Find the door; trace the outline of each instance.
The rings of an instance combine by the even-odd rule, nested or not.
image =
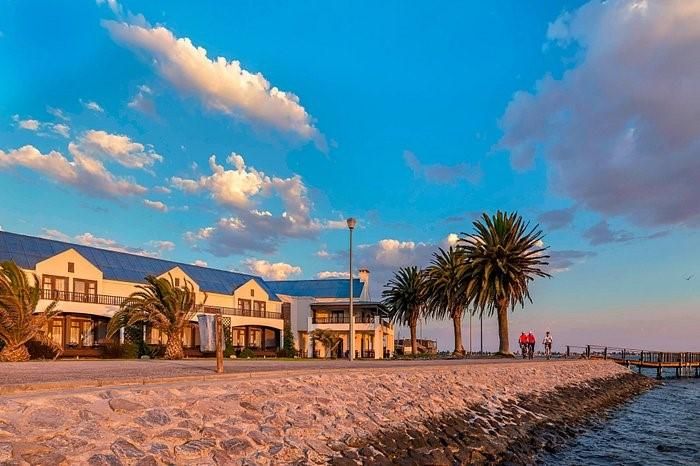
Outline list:
[[[74,279],[74,293],[76,301],[89,302],[96,302],[97,288],[97,281],[78,279]]]
[[[48,299],[61,300],[66,300],[69,289],[68,277],[45,275],[42,278],[42,289],[51,291],[47,296],[43,296]]]

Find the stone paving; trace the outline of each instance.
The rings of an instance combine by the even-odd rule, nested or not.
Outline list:
[[[352,452],[363,446],[363,441],[383,430],[479,404],[494,413],[503,402],[524,394],[541,394],[558,387],[626,373],[626,369],[606,361],[570,361],[554,363],[517,363],[369,368],[363,371],[261,375],[244,380],[185,382],[107,389],[87,388],[40,393],[30,392],[0,397],[0,463],[19,464],[157,465],[162,464],[323,464],[333,457],[342,457],[359,465],[359,457]]]

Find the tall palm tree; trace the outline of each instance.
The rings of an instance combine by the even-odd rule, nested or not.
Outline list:
[[[183,329],[197,313],[201,311],[207,296],[201,304],[196,304],[196,296],[192,284],[186,280],[184,287],[176,287],[172,278],[166,279],[148,275],[145,280],[147,284],[136,286],[140,290],[131,294],[122,304],[110,321],[107,334],[109,338],[117,333],[120,328],[136,325],[148,325],[159,330],[167,336],[166,348],[164,358],[169,359],[182,359],[184,355],[182,340]]]
[[[36,308],[41,296],[41,290],[38,277],[33,274],[33,285],[26,274],[12,261],[0,262],[0,340],[4,341],[4,346],[0,352],[0,361],[27,361],[30,357],[26,344],[31,340],[39,340],[57,350],[57,356],[61,350],[49,339],[43,331],[49,320],[58,313],[56,301],[50,303],[43,312],[36,312]]]
[[[499,331],[499,355],[512,357],[509,347],[508,310],[514,310],[518,303],[523,307],[526,300],[532,302],[528,286],[536,277],[550,277],[544,270],[548,256],[542,242],[543,234],[538,225],[531,227],[517,212],[507,213],[499,211],[492,217],[484,213],[481,220],[473,222],[475,232],[471,234],[462,233],[458,243],[469,260],[471,280],[468,287],[468,293],[472,302],[478,310],[497,314]]]
[[[409,327],[411,335],[412,356],[417,356],[417,336],[416,332],[418,321],[424,314],[424,309],[426,294],[424,273],[417,266],[401,267],[386,285],[382,293],[383,303],[387,308],[392,321]]]
[[[469,296],[467,290],[470,280],[468,264],[466,256],[461,248],[455,248],[451,246],[447,251],[441,248],[433,254],[432,263],[425,269],[426,279],[426,295],[431,314],[438,318],[448,317],[453,320],[454,334],[454,355],[465,355],[462,338],[462,318],[469,305]]]

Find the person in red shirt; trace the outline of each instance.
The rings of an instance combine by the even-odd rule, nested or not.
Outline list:
[[[524,360],[527,357],[528,351],[528,340],[527,335],[523,330],[519,338],[519,342],[521,353]]]
[[[532,331],[530,331],[527,336],[528,349],[528,353],[529,359],[533,359],[535,345],[536,341],[536,337]]]

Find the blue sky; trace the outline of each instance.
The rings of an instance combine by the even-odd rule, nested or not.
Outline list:
[[[427,262],[435,248],[449,244],[449,235],[467,230],[478,211],[515,210],[543,226],[552,255],[553,278],[533,285],[534,304],[514,314],[514,329],[549,327],[562,341],[638,345],[695,345],[695,327],[680,323],[699,308],[697,279],[684,280],[696,272],[698,261],[698,189],[700,134],[693,123],[700,114],[698,51],[700,11],[686,2],[540,2],[535,6],[514,2],[238,2],[234,4],[173,2],[44,2],[0,0],[0,225],[5,230],[52,237],[281,278],[310,278],[344,273],[346,265],[344,217],[358,217],[356,263],[372,270],[374,296],[396,266]],[[451,346],[450,323],[426,323],[424,336],[439,336],[442,348]],[[486,322],[486,346],[495,342],[494,322]]]

